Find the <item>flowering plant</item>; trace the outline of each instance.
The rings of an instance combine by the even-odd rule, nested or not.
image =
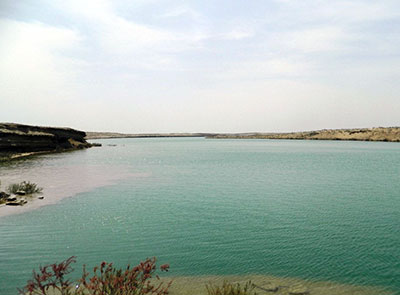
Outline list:
[[[145,294],[160,295],[164,295],[168,294],[168,290],[172,283],[172,280],[166,283],[160,282],[160,278],[155,274],[156,270],[156,258],[148,258],[144,261],[133,267],[128,266],[124,269],[115,268],[112,263],[103,262],[98,266],[94,266],[92,276],[87,270],[84,264],[82,277],[75,284],[65,278],[65,276],[73,271],[71,264],[76,262],[76,257],[73,256],[62,262],[44,266],[39,268],[39,272],[33,271],[33,279],[28,281],[26,286],[22,289],[18,289],[20,294],[37,295],[45,295],[54,294],[55,290],[57,294],[66,295],[140,295]],[[161,271],[169,271],[169,265],[165,264],[160,267]]]

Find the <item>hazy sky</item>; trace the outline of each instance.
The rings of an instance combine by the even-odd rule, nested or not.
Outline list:
[[[0,0],[0,122],[15,122],[40,125],[67,126],[90,131],[150,132],[229,132],[306,130],[328,128],[387,126],[400,126],[400,0],[254,0],[246,1],[220,0],[183,1],[173,0],[19,0]]]

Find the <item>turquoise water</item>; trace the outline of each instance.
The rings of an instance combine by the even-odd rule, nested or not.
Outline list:
[[[266,274],[317,280],[329,280],[351,284],[381,286],[400,294],[400,145],[395,143],[319,141],[233,140],[216,140],[197,138],[174,139],[132,139],[102,140],[103,147],[70,153],[44,156],[0,167],[0,180],[23,171],[25,176],[36,168],[56,169],[73,164],[114,169],[127,169],[133,174],[142,176],[122,179],[116,184],[98,188],[27,213],[0,218],[0,294],[16,294],[15,290],[30,278],[31,270],[39,265],[62,260],[72,255],[78,256],[77,270],[83,264],[93,265],[104,260],[114,262],[119,265],[134,264],[147,257],[157,256],[159,263],[171,263],[171,275],[238,274]]]

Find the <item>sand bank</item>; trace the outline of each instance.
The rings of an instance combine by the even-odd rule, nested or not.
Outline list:
[[[32,199],[27,199],[28,203],[23,206],[12,206],[0,205],[0,217],[16,214],[20,214],[37,209],[41,207],[58,203],[62,199],[93,190],[97,188],[112,185],[126,179],[133,179],[147,177],[145,173],[131,173],[127,168],[121,167],[116,168],[101,166],[72,165],[61,167],[53,167],[49,166],[43,167],[39,165],[33,165],[27,169],[12,169],[0,174],[3,190],[8,184],[17,183],[26,180],[36,183],[38,186],[43,187],[43,191],[42,195],[45,199],[39,199],[36,197]]]
[[[324,281],[311,281],[292,278],[281,278],[272,276],[258,275],[248,275],[244,276],[199,276],[173,277],[173,283],[170,289],[170,295],[199,295],[208,294],[205,285],[210,283],[220,285],[222,285],[223,281],[225,280],[229,282],[244,284],[249,280],[256,285],[267,289],[274,285],[279,287],[277,292],[267,291],[257,288],[253,290],[260,294],[288,295],[292,287],[293,288],[304,288],[309,292],[308,295],[385,295],[394,294],[394,292],[390,292],[381,287],[367,286],[361,286]]]
[[[207,295],[206,284],[212,284],[221,286],[224,281],[230,282],[235,284],[238,283],[242,286],[250,280],[254,284],[262,288],[254,288],[253,293],[255,292],[259,295],[265,294],[276,295],[293,295],[297,294],[312,295],[393,295],[396,293],[388,291],[381,287],[365,286],[361,286],[324,281],[310,281],[293,278],[284,278],[262,275],[247,275],[245,276],[184,276],[178,277],[162,278],[161,282],[168,283],[172,278],[173,282],[169,290],[169,295]],[[278,287],[278,291],[264,291],[273,285]],[[50,290],[50,295],[59,295],[60,291]],[[296,289],[301,292],[301,290],[305,290],[305,293],[290,293]],[[156,282],[155,286],[159,285]]]

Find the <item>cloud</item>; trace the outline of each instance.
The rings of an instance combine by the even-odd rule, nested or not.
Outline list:
[[[132,2],[101,0],[77,1],[39,0],[34,4],[15,5],[15,19],[1,19],[0,24],[1,45],[0,50],[0,116],[2,120],[64,125],[95,130],[118,130],[124,120],[125,132],[190,131],[265,131],[328,127],[341,127],[332,125],[338,118],[347,124],[377,121],[387,122],[397,120],[399,107],[397,82],[398,76],[400,41],[397,31],[399,11],[397,2],[386,0],[377,2],[340,0],[328,2],[320,0],[288,1],[281,0],[270,6],[271,1],[252,3],[245,12],[240,5],[225,6],[209,2],[183,4],[176,1],[149,1]],[[374,114],[374,106],[379,102],[382,112]],[[383,114],[385,106],[389,114]]]
[[[219,70],[211,74],[211,78],[217,80],[238,83],[245,81],[255,81],[278,80],[288,80],[306,76],[311,74],[313,70],[312,65],[308,64],[308,63],[295,60],[288,58],[269,58],[271,59],[259,60],[250,60],[233,63],[226,65]]]
[[[327,27],[321,27],[291,32],[284,34],[284,42],[286,46],[290,49],[307,53],[312,53],[326,51],[336,51],[346,49],[345,43],[350,40],[352,40],[351,36],[347,33],[340,27],[329,26]]]
[[[202,47],[202,43],[207,37],[202,31],[196,32],[186,32],[163,28],[158,26],[141,23],[135,21],[121,16],[113,5],[112,1],[103,0],[95,1],[87,1],[83,5],[81,1],[74,0],[65,2],[57,2],[57,7],[66,11],[75,17],[79,17],[79,22],[85,24],[86,28],[85,30],[89,40],[88,45],[88,50],[100,54],[99,59],[108,61],[102,65],[117,67],[128,67],[132,70],[136,69],[141,70],[164,70],[167,68],[180,68],[179,54],[186,51],[198,50]],[[198,19],[202,18],[195,11],[185,7],[180,7],[173,11],[166,12],[163,17],[178,17],[184,15]]]
[[[0,101],[0,112],[2,120],[6,121],[31,122],[41,122],[45,124],[49,118],[63,117],[63,105],[78,96],[77,88],[79,69],[85,66],[85,62],[70,56],[79,47],[83,37],[74,30],[49,26],[39,22],[30,23],[6,19],[0,19],[0,32],[3,41],[0,47],[0,86],[2,90]]]
[[[273,39],[285,51],[292,50],[307,54],[312,54],[320,52],[338,53],[348,55],[355,55],[361,50],[369,49],[371,51],[384,46],[388,51],[390,46],[397,48],[399,43],[392,38],[388,42],[381,37],[391,35],[390,30],[383,28],[384,22],[398,22],[400,15],[398,8],[398,2],[390,0],[374,2],[363,0],[347,1],[341,0],[328,2],[316,0],[293,1],[285,0],[275,0],[279,8],[277,12],[265,21],[266,26],[275,28],[272,32]]]
[[[66,77],[73,75],[74,67],[81,63],[80,60],[69,57],[67,53],[76,49],[79,45],[82,39],[79,33],[73,30],[49,26],[39,22],[29,23],[5,19],[0,19],[1,36],[4,42],[0,48],[0,62],[2,66],[0,69],[0,77],[6,93],[20,93],[21,98],[28,100],[32,99],[32,95],[28,96],[24,95],[23,89],[26,88],[31,90],[43,87],[50,90],[63,86]]]
[[[96,33],[96,37],[100,39],[103,43],[108,43],[107,46],[115,48],[122,47],[128,47],[128,50],[144,46],[152,45],[169,40],[175,40],[176,38],[170,32],[160,29],[151,27],[147,25],[139,24],[128,20],[118,15],[115,10],[111,1],[103,0],[92,0],[86,1],[83,5],[81,1],[72,0],[60,5],[61,7],[65,7],[72,14],[79,16],[85,20],[90,22],[90,27],[93,33]]]
[[[240,28],[241,29],[235,29],[223,35],[223,39],[232,40],[239,40],[249,38],[254,36],[254,32]]]
[[[368,0],[355,0],[351,1],[343,0],[332,1],[310,0],[297,1],[285,0],[275,0],[283,12],[284,15],[291,15],[289,22],[296,23],[303,21],[309,24],[317,21],[330,24],[347,24],[352,23],[377,21],[397,17],[400,15],[398,9],[398,2],[390,0],[376,1],[372,2]]]
[[[161,14],[159,18],[175,18],[188,17],[192,19],[192,21],[201,22],[205,21],[205,18],[198,12],[186,6],[180,6],[172,9],[168,9],[166,12]]]
[[[113,9],[112,2],[107,0],[87,0],[83,2],[78,0],[63,1],[61,0],[53,0],[48,3],[53,6],[55,10],[61,10],[68,14],[74,15],[89,20],[96,22],[103,21],[108,21],[113,14],[111,13]]]

